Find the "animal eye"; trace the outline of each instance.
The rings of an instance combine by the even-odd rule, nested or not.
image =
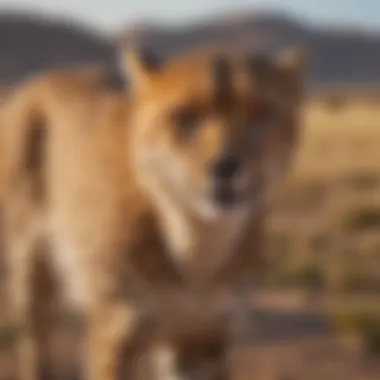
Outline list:
[[[195,111],[191,109],[187,108],[180,108],[173,111],[172,110],[171,119],[177,130],[178,134],[181,138],[187,138],[192,136],[196,128],[199,118]]]
[[[262,120],[251,124],[249,130],[251,141],[254,143],[261,143],[262,141],[265,137],[270,127],[270,121],[268,120]]]
[[[264,139],[274,123],[275,119],[273,113],[269,112],[269,110],[267,109],[263,109],[256,119],[256,120],[251,123],[249,128],[250,132],[251,139],[255,143],[259,143]]]

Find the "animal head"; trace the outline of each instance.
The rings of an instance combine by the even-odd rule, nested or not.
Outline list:
[[[207,218],[214,218],[242,207],[257,204],[265,193],[272,188],[285,173],[297,140],[298,130],[298,114],[306,63],[306,55],[303,49],[288,50],[274,58],[216,49],[195,51],[183,54],[164,63],[157,62],[150,57],[134,50],[125,52],[123,62],[131,84],[133,111],[134,158],[139,170],[145,172],[155,184],[197,214]]]

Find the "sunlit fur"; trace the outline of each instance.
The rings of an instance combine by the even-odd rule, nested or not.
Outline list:
[[[176,371],[176,375],[189,380],[218,380],[226,346],[245,309],[245,301],[239,285],[252,282],[258,263],[258,255],[264,212],[262,207],[265,196],[285,173],[296,146],[298,131],[298,107],[302,94],[304,58],[301,52],[290,52],[265,62],[259,56],[206,49],[181,55],[160,65],[151,65],[134,52],[122,56],[122,67],[128,76],[132,88],[127,93],[112,91],[103,72],[95,70],[63,70],[44,74],[20,85],[3,99],[0,111],[1,196],[4,208],[5,241],[8,253],[16,321],[23,324],[19,367],[22,380],[38,380],[50,374],[47,345],[51,307],[58,279],[88,319],[88,339],[84,367],[87,380],[114,380],[131,378],[131,369],[140,348],[148,344],[151,329],[161,325],[158,341],[175,353],[174,357],[192,365]],[[237,174],[221,181],[215,177],[212,165],[227,154],[237,158],[241,167]],[[224,347],[213,352],[213,357],[196,355],[210,345]],[[221,322],[228,308],[234,312],[227,322]]]

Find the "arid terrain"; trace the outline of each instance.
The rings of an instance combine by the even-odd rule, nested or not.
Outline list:
[[[236,379],[277,380],[374,380],[380,378],[380,93],[361,91],[316,94],[305,104],[303,136],[294,169],[283,186],[278,190],[271,201],[271,216],[269,222],[263,287],[252,296],[252,333],[246,337],[232,354],[232,362]],[[69,318],[61,318],[52,346],[52,353],[56,359],[58,370],[68,375],[72,372],[77,354],[79,334],[75,324]],[[14,379],[15,366],[12,351],[18,336],[7,316],[7,304],[5,294],[5,273],[2,271],[0,321],[0,380]]]

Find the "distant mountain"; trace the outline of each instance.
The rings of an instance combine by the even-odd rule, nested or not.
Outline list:
[[[87,29],[83,26],[61,21],[51,20],[33,15],[13,13],[0,13],[0,86],[9,85],[32,74],[51,67],[88,64],[112,65],[114,60],[114,50],[113,43],[103,36]]]
[[[380,34],[359,31],[352,28],[343,30],[335,28],[318,29],[283,14],[265,13],[247,13],[212,20],[206,23],[178,28],[167,28],[157,25],[140,25],[124,34],[124,39],[134,39],[154,48],[162,55],[171,55],[200,44],[217,44],[239,46],[252,50],[276,50],[293,45],[309,45],[313,48],[315,61],[310,74],[310,80],[312,84],[353,84],[380,83]]]
[[[121,31],[111,38],[81,25],[32,15],[12,13],[0,13],[0,86],[12,84],[32,74],[51,67],[96,64],[114,68],[115,64],[115,42],[121,39],[127,43],[134,39],[153,48],[158,54],[166,57],[201,44],[215,44],[239,46],[252,50],[277,50],[287,46],[308,44],[313,47],[315,62],[311,70],[310,81],[313,85],[330,84],[357,84],[380,83],[380,34],[366,32],[348,28],[343,29],[331,28],[316,28],[284,14],[247,12],[242,14],[234,14],[215,18],[205,22],[175,28],[171,28],[151,23],[140,24],[127,31]]]

